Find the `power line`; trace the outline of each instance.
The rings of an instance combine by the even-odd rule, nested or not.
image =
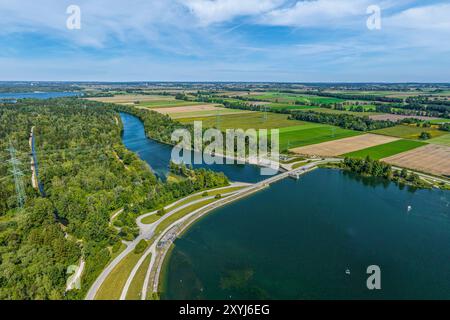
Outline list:
[[[21,164],[20,160],[17,159],[16,154],[16,150],[13,146],[11,142],[9,140],[10,146],[7,150],[10,152],[10,157],[12,158],[8,161],[12,166],[12,170],[10,170],[14,177],[16,193],[17,195],[17,203],[19,208],[22,208],[25,202],[26,198],[25,190],[23,182],[23,178],[24,174],[23,173],[19,168]]]

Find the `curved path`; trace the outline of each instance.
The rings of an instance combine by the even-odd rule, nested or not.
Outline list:
[[[140,229],[140,233],[138,237],[131,242],[126,242],[127,247],[113,261],[108,264],[92,285],[85,298],[87,300],[94,300],[96,295],[102,284],[115,267],[131,252],[132,252],[138,243],[143,239],[148,240],[153,236],[153,233],[156,228],[164,219],[161,219],[152,224],[143,224],[142,219],[151,215],[157,214],[157,209],[155,211],[145,214],[137,218],[137,223]],[[183,209],[195,203],[196,203],[212,197],[206,197],[196,201],[190,202],[175,209],[163,216],[166,218]],[[179,200],[165,207],[165,211],[192,197],[203,194],[206,191],[202,191]],[[228,186],[214,189],[208,191],[226,189],[232,187],[245,186],[250,185],[243,183],[233,183]]]

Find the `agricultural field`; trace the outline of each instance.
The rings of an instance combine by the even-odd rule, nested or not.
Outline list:
[[[327,104],[331,104],[335,103],[344,102],[345,100],[337,98],[323,97],[311,95],[306,95],[302,94],[302,95],[291,94],[272,92],[267,93],[253,96],[253,98],[264,100],[268,100],[277,103],[294,103],[297,101],[306,103]]]
[[[204,110],[205,111],[193,111],[176,113],[170,112],[172,113],[166,113],[173,119],[178,119],[176,120],[189,118],[204,117],[214,117],[232,114],[240,114],[249,113],[252,111],[248,111],[236,109],[233,109],[217,107],[213,109],[208,111]]]
[[[427,145],[405,152],[389,157],[382,159],[384,161],[392,165],[411,169],[432,174],[450,176],[450,147],[433,144],[427,144]]]
[[[300,121],[288,119],[288,115],[284,114],[257,112],[244,112],[246,113],[229,114],[218,117],[205,116],[179,119],[180,122],[185,123],[192,123],[195,121],[202,121],[204,127],[216,127],[222,130],[231,129],[270,129],[301,125],[307,123]]]
[[[122,95],[116,95],[112,97],[102,97],[86,98],[86,100],[98,101],[107,103],[128,104],[133,104],[137,101],[144,102],[158,102],[158,101],[162,103],[168,101],[175,101],[174,96],[152,95],[133,95],[126,94]]]
[[[344,154],[343,156],[354,158],[365,158],[368,156],[373,159],[378,160],[388,157],[420,147],[426,145],[426,143],[418,141],[413,140],[409,140],[401,139],[403,140],[398,140],[384,144],[379,145]]]
[[[397,125],[397,126],[376,130],[371,132],[373,133],[401,138],[408,139],[419,139],[420,134],[423,132],[428,132],[433,138],[445,135],[445,131],[441,131],[436,128],[425,128],[419,127],[412,125]]]
[[[427,141],[429,143],[442,145],[449,146],[450,148],[450,133],[446,133],[448,134],[445,134],[436,138],[431,139]]]
[[[283,128],[280,129],[280,151],[291,150],[296,153],[295,148],[312,145],[334,140],[360,135],[361,133],[356,131],[344,129],[329,125],[310,123],[305,122],[305,124],[299,126]]]
[[[155,101],[147,101],[139,102],[136,106],[148,108],[167,108],[182,107],[187,106],[204,105],[204,103],[200,102],[191,101],[177,100],[157,100]]]
[[[293,149],[291,151],[301,155],[320,156],[338,156],[347,153],[391,142],[397,140],[397,138],[383,136],[371,134],[361,134],[356,132],[357,135],[351,136],[344,138],[325,142]]]

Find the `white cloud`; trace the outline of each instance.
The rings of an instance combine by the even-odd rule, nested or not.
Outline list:
[[[259,15],[272,10],[283,4],[286,0],[180,0],[197,18],[200,25],[205,26],[215,23],[225,22],[241,16],[252,16]]]
[[[387,24],[390,28],[397,28],[419,30],[432,30],[442,32],[450,32],[450,3],[443,3],[441,4],[437,4],[407,9],[391,17],[386,20]]]
[[[361,0],[357,1],[353,0],[316,0],[312,1],[298,1],[291,7],[273,10],[260,17],[259,22],[262,24],[282,26],[307,27],[325,27],[342,26],[346,24],[356,17],[360,17],[366,15],[366,7],[373,1]]]

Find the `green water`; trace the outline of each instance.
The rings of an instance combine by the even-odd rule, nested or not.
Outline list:
[[[177,242],[165,265],[162,299],[363,299],[450,298],[450,192],[423,190],[413,192],[384,181],[360,178],[337,170],[319,169],[302,177],[300,181],[284,180],[259,193],[215,211],[197,223]],[[367,277],[366,270],[369,265],[378,265],[381,269],[381,291],[368,291],[366,284]]]

